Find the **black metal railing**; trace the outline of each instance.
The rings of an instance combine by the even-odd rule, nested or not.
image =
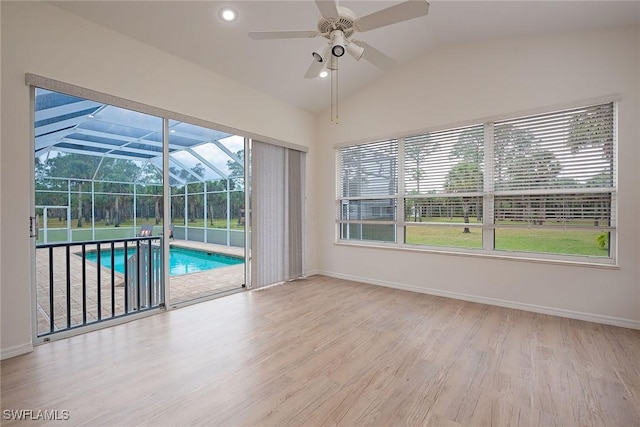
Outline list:
[[[157,308],[164,305],[164,284],[162,272],[162,236],[149,236],[124,239],[42,244],[36,246],[36,279],[38,336],[40,337]]]

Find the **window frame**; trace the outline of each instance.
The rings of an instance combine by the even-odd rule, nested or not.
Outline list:
[[[497,116],[419,131],[372,140],[338,144],[334,146],[335,151],[336,191],[336,225],[335,244],[354,246],[379,247],[388,249],[468,256],[484,256],[538,262],[574,264],[602,267],[617,267],[618,256],[617,251],[618,175],[618,103],[621,96],[613,95],[505,115]],[[496,197],[506,193],[502,191],[495,192],[496,180],[494,176],[495,144],[494,137],[495,133],[494,124],[501,121],[557,113],[562,111],[582,108],[597,107],[611,103],[613,124],[612,129],[612,187],[599,187],[593,191],[576,188],[575,194],[587,194],[591,192],[610,193],[610,203],[607,214],[610,220],[609,224],[605,226],[570,227],[571,230],[603,231],[609,233],[608,256],[569,254],[496,249],[496,230],[517,229],[550,230],[559,231],[566,228],[555,225],[518,226],[501,224],[496,224],[494,205]],[[410,194],[406,191],[405,166],[405,139],[418,137],[425,134],[465,128],[480,125],[484,128],[483,153],[483,187],[480,192],[458,193],[456,195],[481,197],[482,221],[478,223],[453,223],[449,224],[422,222],[419,226],[458,227],[462,226],[482,230],[481,248],[431,245],[406,243],[407,239],[406,231],[408,226],[416,226],[416,222],[407,221],[405,207],[407,200],[434,197],[454,197],[449,194]],[[359,147],[366,148],[369,143],[385,140],[397,140],[397,169],[396,194],[361,197],[348,197],[342,194],[340,156],[342,150],[348,147]],[[351,199],[386,198],[395,199],[396,212],[394,221],[340,220],[340,206]],[[393,225],[395,229],[395,241],[343,239],[341,235],[342,224],[382,224]],[[571,193],[566,189],[542,189],[535,192],[544,196]]]

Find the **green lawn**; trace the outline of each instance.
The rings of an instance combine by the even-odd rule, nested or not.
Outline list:
[[[559,227],[557,230],[533,228],[508,228],[495,230],[495,250],[608,257],[608,248],[599,248],[596,237],[602,232],[596,231],[567,230]],[[470,227],[470,233],[463,233],[464,224],[459,227],[444,227],[424,225],[406,226],[406,243],[410,244],[462,248],[482,249],[482,229]],[[96,222],[97,238],[104,239],[126,237],[134,233],[125,229],[133,228],[133,220],[127,220],[120,223],[121,230],[113,229],[113,225],[107,225],[102,221]],[[72,220],[72,228],[74,232],[74,240],[91,240],[91,223],[84,223],[84,227],[78,229],[76,220]],[[48,229],[66,229],[66,221],[60,221],[56,218],[49,218]],[[226,219],[214,219],[213,225],[207,220],[207,228],[226,229]],[[461,223],[463,218],[437,218],[429,218],[429,222]],[[155,225],[155,218],[138,218],[136,227],[146,224]],[[188,227],[204,228],[204,221],[200,219],[189,222]],[[239,225],[237,219],[231,219],[230,229],[243,230],[245,225]],[[54,231],[49,230],[49,240],[59,240]],[[592,221],[576,222],[571,225],[593,225]],[[373,230],[365,230],[363,234],[368,235],[381,227],[370,226]],[[176,218],[174,225],[183,226],[183,218]],[[385,230],[392,232],[392,226],[387,226]],[[373,240],[388,240],[378,236]],[[552,225],[556,224],[550,221],[545,224]],[[67,238],[61,235],[60,239],[64,240]],[[77,234],[80,230],[84,230],[82,234]],[[162,226],[158,223],[157,230]],[[473,217],[471,223],[476,223]]]
[[[609,253],[608,248],[599,248],[597,241],[597,236],[602,232],[598,231],[564,230],[513,229],[495,229],[495,250],[501,250],[546,253],[608,257]]]
[[[597,242],[597,236],[602,232],[598,231],[564,230],[560,228],[556,230],[529,228],[507,228],[495,230],[495,249],[509,251],[561,254],[608,257],[608,248],[600,248]],[[470,233],[463,233],[464,225],[458,227],[418,226],[406,226],[406,243],[410,244],[464,248],[482,248],[482,230],[478,228],[470,228]]]
[[[58,218],[48,218],[47,225],[49,229],[63,228],[67,228],[66,220],[59,221]],[[162,221],[156,225],[154,218],[137,218],[135,226],[140,227],[141,225],[150,224],[158,227],[162,227]],[[226,229],[226,219],[214,219],[212,226],[210,220],[207,221],[207,228],[219,228]],[[91,229],[92,224],[90,222],[83,221],[83,227],[79,228],[77,219],[73,219],[71,222],[71,228],[75,230],[78,229]],[[204,228],[204,220],[202,219],[188,222],[188,227]],[[111,228],[115,226],[112,224],[107,225],[104,220],[95,222],[95,229],[104,228]],[[238,225],[238,220],[232,218],[230,222],[230,229],[244,229],[244,225]],[[129,228],[133,227],[133,219],[120,222],[120,227],[125,228]],[[174,225],[179,226],[184,226],[184,218],[174,218]],[[43,228],[42,219],[41,219],[39,224],[40,228]]]
[[[210,219],[207,220],[207,228],[219,228],[226,229],[227,227],[226,219],[213,219],[213,226]],[[196,219],[198,220],[189,221],[188,227],[204,228],[204,219]],[[244,229],[244,225],[238,225],[238,218],[230,218],[230,229]],[[175,218],[174,220],[175,225],[180,226],[184,225],[184,218]]]
[[[406,243],[419,245],[442,246],[462,248],[482,248],[482,230],[478,228],[470,228],[470,233],[463,233],[463,228],[444,227],[432,226],[406,226]]]

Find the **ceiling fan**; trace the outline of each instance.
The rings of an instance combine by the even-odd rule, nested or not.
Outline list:
[[[396,63],[393,59],[366,43],[353,38],[355,33],[368,31],[426,15],[430,4],[425,0],[409,0],[359,18],[355,14],[352,10],[337,5],[337,0],[314,0],[322,16],[317,23],[317,30],[305,31],[266,31],[250,32],[249,37],[256,40],[298,38],[309,38],[322,37],[326,39],[321,48],[312,52],[313,60],[306,73],[304,78],[315,78],[329,64],[329,69],[333,59],[343,56],[346,51],[357,61],[363,58],[381,69],[388,69]]]

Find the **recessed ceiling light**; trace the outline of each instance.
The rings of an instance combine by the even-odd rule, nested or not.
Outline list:
[[[329,72],[326,70],[324,70],[319,73],[319,77],[324,79],[325,78],[329,75]]]
[[[237,13],[235,9],[228,7],[223,7],[219,12],[219,18],[226,22],[231,22],[235,21],[237,17]]]
[[[172,130],[171,128],[170,133],[175,133],[176,132],[173,128]]]

